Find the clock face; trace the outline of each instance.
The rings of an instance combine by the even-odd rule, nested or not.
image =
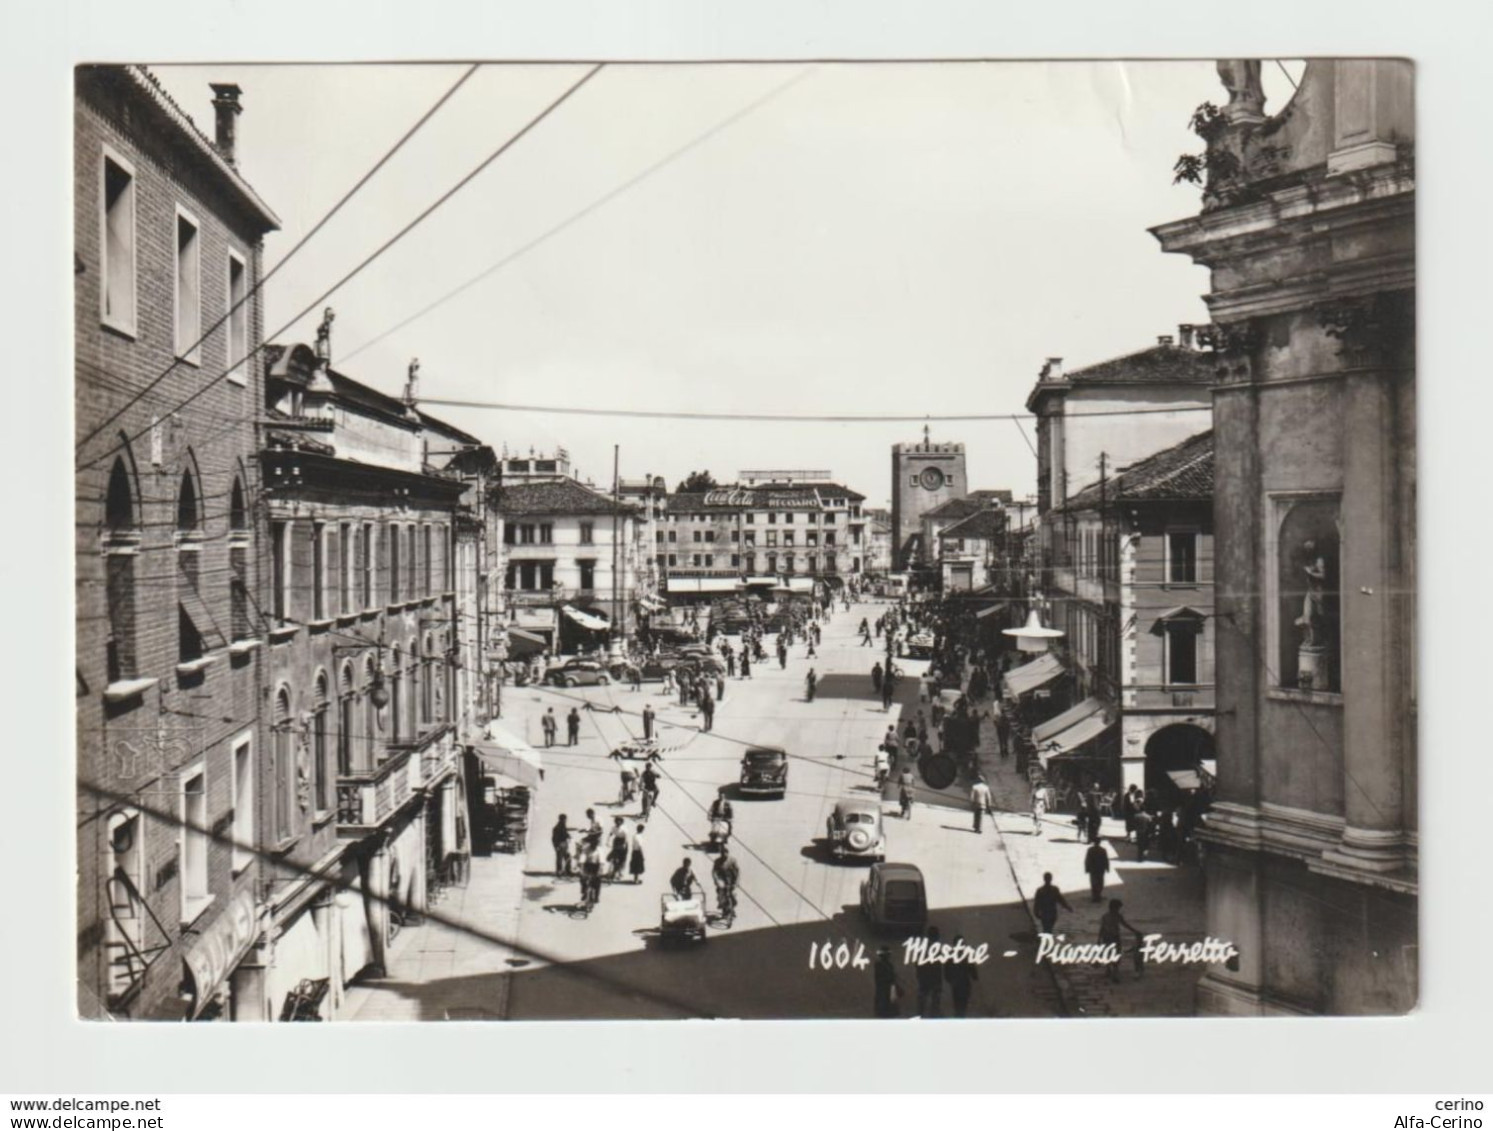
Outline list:
[[[944,484],[945,478],[941,470],[934,467],[929,467],[922,470],[919,477],[922,486],[930,491],[939,489]]]

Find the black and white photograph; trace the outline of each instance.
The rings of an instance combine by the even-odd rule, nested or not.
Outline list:
[[[74,67],[71,166],[75,640],[76,1017],[83,1022],[408,1022],[1389,1017],[1419,1004],[1416,62],[1386,55],[1084,60],[253,62],[222,61],[90,61]]]

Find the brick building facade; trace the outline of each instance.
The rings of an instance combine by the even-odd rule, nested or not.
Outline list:
[[[263,741],[259,687],[263,658],[250,598],[257,585],[255,509],[261,494],[252,427],[261,396],[261,240],[279,222],[234,166],[233,137],[239,89],[216,87],[217,138],[206,138],[142,67],[79,67],[75,77],[76,705],[78,757],[78,972],[80,1013],[155,1018],[238,1016],[241,964],[257,932],[259,864],[255,851]]]

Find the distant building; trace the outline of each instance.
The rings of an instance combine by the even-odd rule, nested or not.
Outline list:
[[[864,572],[869,575],[883,576],[892,571],[893,557],[893,539],[890,510],[884,508],[868,509],[864,511],[866,518],[866,554],[864,560]]]
[[[1203,1012],[1257,1015],[1402,1013],[1414,1009],[1418,995],[1418,895],[1416,594],[1415,129],[1412,62],[1387,59],[1312,59],[1288,104],[1265,118],[1258,60],[1223,60],[1218,67],[1231,96],[1212,142],[1202,213],[1154,229],[1163,247],[1211,268],[1208,329],[1217,460],[1218,790],[1206,827],[1207,932],[1239,947],[1237,963],[1210,967],[1200,987]]]
[[[77,979],[80,1014],[145,1019],[264,1018],[263,970],[253,952],[262,930],[260,845],[271,837],[260,698],[266,637],[253,597],[260,587],[262,488],[254,445],[263,387],[261,270],[263,237],[280,222],[242,175],[233,146],[241,92],[234,84],[214,85],[215,137],[204,136],[145,68],[133,66],[79,66],[75,72],[74,144],[75,386],[76,473]]]
[[[991,584],[1003,549],[1006,526],[1006,512],[999,505],[984,508],[939,528],[936,545],[942,593],[950,594],[980,590]]]
[[[947,501],[925,512],[921,519],[921,545],[928,548],[929,562],[936,562],[940,559],[939,540],[945,528],[986,510],[998,511],[1013,500],[1009,490],[980,489]]]
[[[923,541],[922,516],[941,504],[968,492],[964,444],[952,442],[932,442],[925,427],[922,442],[893,444],[891,456],[891,520],[893,547],[893,569],[898,571],[931,563],[937,550]]]
[[[867,545],[863,495],[833,480],[830,472],[743,471],[739,482],[704,492],[678,493],[668,496],[664,526],[657,530],[655,548],[660,571],[667,579],[667,593],[678,600],[727,594],[754,585],[771,587],[780,583],[810,591],[818,581],[833,588],[864,572]]]

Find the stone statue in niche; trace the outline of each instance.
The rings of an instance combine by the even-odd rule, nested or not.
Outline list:
[[[1229,95],[1229,101],[1223,112],[1230,123],[1263,120],[1264,93],[1261,78],[1261,62],[1256,59],[1226,59],[1217,61],[1217,70],[1220,78]]]
[[[328,306],[324,311],[322,320],[318,327],[315,350],[319,361],[330,362],[330,349],[331,327],[335,317],[334,309]]]
[[[1303,568],[1307,581],[1301,615],[1293,622],[1303,633],[1298,655],[1298,683],[1304,690],[1325,689],[1329,686],[1327,669],[1329,642],[1326,603],[1327,568],[1325,559],[1319,552],[1315,541],[1307,540],[1302,547],[1307,561]]]

